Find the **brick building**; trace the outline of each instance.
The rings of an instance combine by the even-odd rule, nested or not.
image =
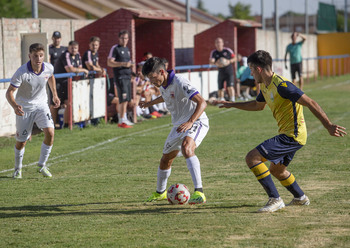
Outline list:
[[[97,36],[101,38],[101,48],[99,52],[101,58],[100,65],[105,68],[107,68],[107,58],[111,47],[118,43],[118,33],[122,30],[128,30],[130,35],[128,46],[131,53],[132,62],[141,62],[144,52],[148,51],[152,52],[155,56],[168,58],[169,64],[169,68],[175,67],[174,33],[174,20],[178,19],[178,17],[167,12],[156,10],[149,10],[127,9],[122,8],[76,31],[75,32],[75,39],[79,42],[81,51],[88,49],[89,40],[91,36]],[[111,69],[109,76],[113,77]]]

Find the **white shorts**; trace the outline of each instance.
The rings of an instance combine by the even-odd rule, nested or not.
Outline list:
[[[16,140],[20,142],[24,142],[28,140],[30,138],[32,131],[34,123],[41,129],[46,128],[54,128],[54,124],[52,119],[50,110],[48,106],[46,107],[42,107],[34,111],[30,112],[25,112],[23,116],[20,116],[16,115]]]
[[[205,120],[199,120],[195,121],[191,129],[190,129],[185,132],[179,133],[176,131],[178,127],[173,127],[168,136],[163,149],[163,154],[168,154],[173,151],[177,150],[181,151],[182,142],[186,136],[191,137],[195,142],[197,148],[201,143],[205,137],[209,130],[209,123],[208,119],[203,119]]]

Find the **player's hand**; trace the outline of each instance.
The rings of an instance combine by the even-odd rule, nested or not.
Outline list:
[[[179,126],[176,131],[179,133],[185,132],[190,129],[193,125],[193,122],[189,121],[188,121],[184,123]]]
[[[139,107],[141,108],[145,108],[149,107],[149,103],[148,105],[149,102],[144,101],[140,101],[139,103]]]
[[[54,104],[54,108],[59,108],[61,103],[59,98],[56,96],[54,96],[52,100]]]
[[[346,135],[347,135],[346,130],[345,132],[346,128],[338,125],[332,124],[328,129],[328,131],[331,136],[342,137]]]
[[[21,105],[16,105],[14,109],[16,115],[23,116],[24,114],[24,113],[23,109]]]
[[[219,105],[219,108],[231,108],[232,106],[232,102],[226,101],[213,101],[214,106],[215,105]]]

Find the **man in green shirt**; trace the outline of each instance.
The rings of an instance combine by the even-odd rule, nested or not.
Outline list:
[[[296,73],[298,73],[299,81],[299,87],[302,91],[303,86],[302,67],[302,61],[301,48],[303,43],[305,42],[306,38],[305,36],[299,33],[295,32],[291,35],[292,41],[293,42],[289,44],[286,49],[285,58],[285,68],[288,69],[287,64],[287,55],[289,52],[290,56],[291,75],[293,83],[294,84],[296,84]],[[301,37],[302,41],[298,42],[296,42],[298,36]]]

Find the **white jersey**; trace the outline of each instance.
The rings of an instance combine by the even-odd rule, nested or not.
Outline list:
[[[21,66],[16,72],[11,79],[11,85],[19,89],[16,95],[16,99],[17,104],[21,105],[24,112],[31,112],[41,107],[48,105],[48,99],[47,94],[46,87],[48,80],[54,73],[54,69],[52,65],[45,62],[42,64],[43,68],[41,73],[37,74],[34,72],[31,66],[31,61]]]
[[[193,114],[198,104],[191,100],[195,95],[200,93],[191,85],[189,80],[181,76],[175,75],[174,71],[169,71],[167,84],[165,87],[161,86],[160,91],[168,109],[171,114],[172,118],[172,123],[175,127],[179,126],[183,123],[187,122]],[[200,120],[204,119],[208,119],[205,112],[203,112],[199,119]]]

